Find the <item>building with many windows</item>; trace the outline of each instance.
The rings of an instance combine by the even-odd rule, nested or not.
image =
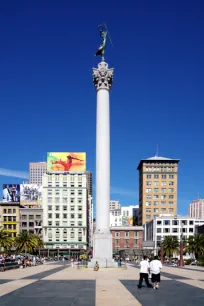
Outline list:
[[[47,163],[45,162],[32,162],[30,163],[29,164],[29,183],[31,184],[35,184],[42,185],[42,178],[44,174],[47,170]]]
[[[113,210],[120,210],[121,209],[121,205],[120,205],[119,201],[114,200],[110,200],[110,211]]]
[[[159,216],[161,217],[157,217],[144,225],[144,240],[147,241],[154,241],[154,248],[160,247],[162,241],[165,237],[170,235],[174,237],[179,240],[180,240],[181,236],[182,235],[184,239],[186,239],[190,236],[195,234],[197,226],[204,224],[204,220],[197,220],[189,217],[183,216]]]
[[[43,236],[43,230],[42,232],[43,226],[43,209],[40,207],[34,207],[30,208],[24,207],[25,208],[20,208],[20,231],[26,231],[33,234],[38,235],[42,240]]]
[[[142,225],[161,214],[170,214],[177,215],[177,190],[178,170],[178,166],[179,160],[156,156],[151,158],[141,160],[138,166],[139,174],[139,224]]]
[[[204,221],[204,199],[199,199],[197,200],[193,200],[191,204],[189,204],[189,216],[196,219],[203,219]]]
[[[43,210],[43,236],[45,247],[50,248],[70,250],[77,253],[81,250],[86,250],[90,242],[91,224],[89,224],[90,220],[89,214],[91,214],[92,204],[88,205],[87,178],[86,173],[70,173],[66,172],[64,173],[52,173],[44,174],[43,179],[43,198],[42,202]]]
[[[112,227],[110,228],[112,235],[113,248],[113,252],[116,254],[120,254],[120,256],[125,257],[135,257],[139,255],[140,255],[143,243],[143,232],[144,230],[142,226],[135,226],[127,227],[122,226],[120,227]]]
[[[16,202],[0,202],[0,227],[2,226],[3,228],[9,232],[11,237],[14,238],[20,233],[20,203]]]

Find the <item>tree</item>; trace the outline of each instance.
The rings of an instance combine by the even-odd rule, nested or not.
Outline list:
[[[12,244],[12,240],[10,236],[8,231],[6,231],[3,227],[1,228],[0,229],[0,248],[2,247],[6,249],[9,249],[10,248]]]
[[[204,235],[202,234],[200,235],[190,236],[188,239],[187,244],[185,248],[185,252],[188,252],[189,254],[194,253],[196,260],[197,260],[200,255],[204,254]]]
[[[173,253],[178,253],[179,243],[177,239],[176,239],[172,236],[165,236],[164,241],[163,239],[162,245],[164,252],[165,256],[172,257]]]
[[[28,232],[24,231],[17,236],[14,243],[17,248],[19,251],[27,253],[27,252],[32,253],[34,248],[37,248],[39,244],[39,237]]]

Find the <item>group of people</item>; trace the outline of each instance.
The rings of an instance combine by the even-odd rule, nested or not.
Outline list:
[[[148,257],[144,255],[144,259],[140,262],[140,277],[138,287],[139,289],[142,288],[142,284],[144,279],[148,288],[159,289],[160,277],[160,272],[162,268],[162,264],[160,260],[159,261],[158,256],[154,256],[154,259],[150,262]],[[151,276],[151,278],[153,285],[149,283],[149,276]]]

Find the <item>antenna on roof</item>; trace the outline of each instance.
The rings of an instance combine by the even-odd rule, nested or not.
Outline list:
[[[156,155],[154,156],[158,157],[158,145],[157,143]]]

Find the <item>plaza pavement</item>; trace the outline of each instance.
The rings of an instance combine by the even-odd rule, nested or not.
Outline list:
[[[126,269],[121,268],[115,269],[101,269],[97,272],[84,268],[80,269],[72,268],[66,264],[55,262],[34,267],[0,272],[0,306],[63,306],[138,306],[142,305],[147,306],[185,306],[199,306],[204,304],[204,269],[200,267],[174,268],[176,267],[163,267],[161,280],[160,290],[155,290],[146,288],[144,283],[142,289],[137,288],[139,273],[138,267],[134,265],[129,264]]]

